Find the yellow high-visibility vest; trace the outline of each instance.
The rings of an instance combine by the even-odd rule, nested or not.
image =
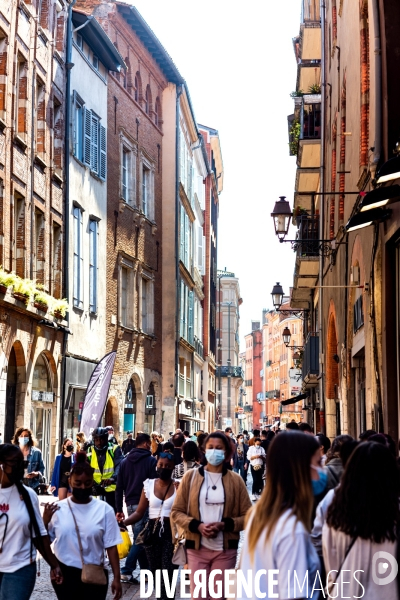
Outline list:
[[[114,462],[113,458],[115,449],[119,446],[115,445],[113,447],[107,449],[106,457],[103,469],[103,473],[101,473],[98,462],[97,455],[96,451],[91,448],[88,450],[87,457],[91,466],[94,470],[94,479],[95,483],[99,485],[104,480],[110,479],[114,473]],[[105,487],[105,491],[110,492],[116,490],[116,484],[112,484]]]

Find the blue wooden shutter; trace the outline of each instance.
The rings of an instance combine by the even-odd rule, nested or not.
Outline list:
[[[84,140],[83,157],[83,161],[87,166],[91,167],[91,143],[92,121],[92,115],[91,111],[84,107],[84,116],[83,131],[84,135],[83,136]]]

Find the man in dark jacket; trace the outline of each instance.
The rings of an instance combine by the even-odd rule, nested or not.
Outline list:
[[[123,441],[122,446],[122,452],[125,457],[135,446],[135,442],[133,439],[133,433],[129,431],[127,433],[127,438]]]
[[[154,479],[156,476],[156,467],[157,461],[151,454],[151,440],[149,435],[145,433],[140,433],[135,440],[135,446],[121,463],[117,481],[116,496],[117,519],[123,519],[124,515],[122,511],[123,501],[124,494],[128,515],[131,515],[137,508],[143,488],[143,482],[147,479]],[[126,582],[139,583],[132,576],[138,559],[141,568],[147,569],[148,565],[143,546],[133,543],[124,566],[121,570],[121,580]],[[148,516],[147,510],[142,519],[133,526],[134,542],[146,523]]]

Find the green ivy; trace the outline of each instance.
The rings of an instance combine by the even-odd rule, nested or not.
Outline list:
[[[290,154],[294,156],[296,156],[298,152],[298,145],[300,137],[300,131],[301,129],[299,120],[295,119],[292,123],[291,127],[289,131],[289,137],[290,141],[289,142]]]

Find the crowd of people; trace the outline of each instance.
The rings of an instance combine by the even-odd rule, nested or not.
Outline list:
[[[29,600],[34,587],[36,575],[36,548],[50,565],[51,582],[58,599],[106,599],[110,566],[113,577],[111,584],[114,600],[122,598],[121,582],[139,584],[133,575],[137,567],[152,572],[165,570],[171,582],[179,566],[189,569],[191,594],[196,597],[197,585],[196,572],[215,573],[214,586],[220,585],[221,598],[225,598],[225,572],[234,570],[240,553],[240,571],[265,572],[276,570],[277,580],[273,597],[267,576],[258,578],[258,590],[242,591],[236,598],[323,598],[329,593],[335,598],[335,588],[345,572],[358,573],[357,577],[346,577],[344,597],[361,597],[371,600],[382,598],[382,583],[376,573],[375,556],[385,556],[384,568],[393,567],[390,557],[399,562],[400,501],[400,479],[397,448],[390,436],[372,431],[364,432],[357,441],[347,434],[331,440],[321,433],[315,435],[308,424],[287,423],[286,431],[244,431],[235,436],[231,428],[194,434],[178,429],[165,438],[157,432],[129,434],[120,446],[111,427],[94,429],[90,441],[80,431],[75,440],[66,437],[54,464],[49,489],[59,500],[44,503],[43,516],[40,511],[38,492],[46,489],[43,459],[29,428],[18,428],[11,443],[0,444],[0,600]],[[121,569],[118,551],[122,534],[130,525],[133,532],[133,543]],[[399,580],[388,575],[383,595],[390,600],[400,600]],[[170,597],[162,578],[160,599]],[[246,489],[249,472],[252,479],[252,495]],[[240,533],[244,539],[239,550]]]

